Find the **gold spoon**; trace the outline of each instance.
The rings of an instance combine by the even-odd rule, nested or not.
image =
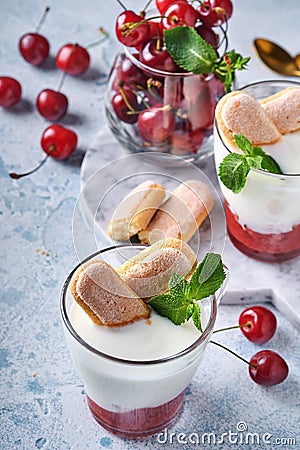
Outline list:
[[[282,48],[276,44],[266,39],[259,38],[254,40],[254,45],[256,50],[258,54],[262,60],[268,67],[277,72],[283,75],[290,76],[300,76],[300,55],[298,55],[294,58]]]

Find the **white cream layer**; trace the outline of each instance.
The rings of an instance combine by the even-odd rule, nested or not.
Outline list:
[[[129,325],[120,327],[108,327],[96,325],[76,302],[74,302],[70,312],[70,320],[75,330],[85,341],[96,349],[106,354],[123,359],[136,360],[150,360],[162,358],[173,355],[185,349],[194,343],[200,336],[200,332],[196,328],[191,321],[179,326],[174,325],[169,319],[159,316],[153,309],[149,320],[141,320]]]
[[[279,141],[274,144],[262,146],[265,152],[269,154],[276,160],[284,174],[300,174],[300,130],[293,133],[289,133],[283,136]]]
[[[73,359],[82,378],[87,393],[97,404],[110,411],[122,412],[138,408],[153,407],[166,403],[181,393],[191,381],[206,347],[207,341],[189,353],[179,358],[158,364],[140,365],[128,363],[124,364],[101,356],[89,350],[75,339],[66,330],[66,336]],[[167,319],[159,316],[155,312],[151,316],[151,326],[145,321],[141,321],[134,324],[119,328],[108,328],[95,325],[78,305],[74,303],[70,312],[70,320],[77,333],[88,343],[98,350],[117,357],[135,360],[148,360],[165,357],[176,353],[188,347],[199,338],[200,332],[189,322],[181,326],[177,326]],[[204,308],[205,315],[210,313],[210,308],[207,304]]]

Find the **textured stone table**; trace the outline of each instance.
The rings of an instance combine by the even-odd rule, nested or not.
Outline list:
[[[102,46],[91,50],[92,62],[90,70],[81,78],[67,77],[64,90],[70,101],[70,111],[62,123],[78,132],[79,144],[76,152],[66,163],[49,159],[44,167],[30,178],[14,181],[8,177],[8,172],[26,170],[34,166],[43,156],[39,145],[40,135],[48,124],[34,109],[35,97],[42,88],[58,86],[60,74],[54,67],[54,55],[61,45],[68,42],[90,43],[98,38],[98,26],[103,25],[113,34],[114,20],[119,8],[117,2],[54,0],[48,2],[51,10],[42,31],[49,38],[51,45],[51,59],[41,68],[30,67],[18,54],[17,41],[23,33],[33,30],[46,4],[35,0],[9,2],[4,0],[0,4],[0,73],[16,77],[21,81],[24,93],[22,102],[10,111],[0,110],[0,186],[1,254],[0,259],[1,287],[0,364],[1,396],[1,449],[48,449],[55,450],[177,448],[201,448],[193,443],[183,445],[181,432],[190,437],[196,432],[200,440],[208,432],[216,442],[201,447],[214,448],[269,448],[272,443],[278,448],[299,448],[299,421],[299,334],[295,327],[276,309],[271,305],[278,318],[278,332],[268,346],[284,355],[290,367],[290,375],[286,382],[276,387],[265,389],[251,382],[244,364],[211,345],[195,378],[187,390],[183,412],[175,426],[165,435],[137,441],[121,440],[102,429],[91,418],[86,406],[83,385],[74,367],[64,340],[59,312],[60,290],[65,277],[77,261],[72,232],[73,214],[80,188],[80,169],[82,158],[105,122],[103,101],[109,66],[118,47],[113,38]],[[299,7],[298,0],[289,1],[287,6],[277,0],[254,1],[250,2],[234,2],[235,12],[230,24],[230,46],[252,58],[250,69],[239,77],[240,84],[260,79],[279,78],[262,64],[253,53],[252,42],[254,37],[270,37],[295,54],[299,52],[297,44]],[[240,333],[232,331],[218,336],[218,340],[248,358],[259,349],[246,341]],[[235,323],[243,305],[225,305],[220,307],[218,326]],[[260,444],[235,444],[232,433],[237,433],[240,440],[246,439],[246,431],[260,440]],[[111,161],[117,156],[110,152],[103,152],[103,164]],[[142,2],[127,0],[128,5],[140,9]],[[83,239],[90,234],[82,224]],[[297,439],[296,445],[288,444],[288,439]],[[283,284],[287,282],[283,270],[281,274]],[[234,277],[234,257],[231,263]]]

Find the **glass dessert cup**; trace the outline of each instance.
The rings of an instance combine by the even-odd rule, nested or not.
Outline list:
[[[215,295],[200,301],[203,333],[199,335],[193,343],[179,352],[159,359],[125,359],[101,352],[80,335],[73,325],[70,313],[73,301],[69,286],[72,275],[77,268],[75,268],[68,277],[63,288],[61,300],[61,310],[63,325],[68,346],[76,367],[84,382],[88,406],[93,416],[100,425],[112,432],[123,437],[134,438],[142,437],[154,434],[168,426],[173,422],[182,406],[185,390],[195,374],[208,343],[215,323],[217,311],[217,305],[222,295],[224,288]],[[132,257],[145,248],[145,245],[122,245],[101,250],[85,259],[82,263],[96,259],[102,259],[115,267]]]
[[[166,160],[169,164],[173,155],[179,156],[182,161],[197,162],[210,156],[213,152],[212,140],[215,105],[224,93],[224,86],[214,74],[194,74],[181,71],[177,73],[164,71],[147,66],[137,59],[137,50],[125,47],[123,53],[119,54],[116,58],[111,71],[106,96],[105,109],[109,127],[121,145],[131,152],[155,153],[155,157],[161,162]],[[128,113],[124,120],[120,119],[113,105],[115,94],[119,91],[120,79],[119,72],[124,60],[133,67],[124,85],[125,95],[128,99],[133,111]],[[222,54],[226,51],[227,41],[224,31],[220,29],[221,34],[219,53]],[[178,158],[173,158],[174,164],[180,164]],[[148,116],[147,111],[151,112],[152,118]],[[131,123],[126,123],[127,119]]]
[[[280,175],[259,170],[251,169],[244,188],[236,195],[225,187],[219,179],[220,187],[225,199],[225,210],[228,234],[234,245],[245,254],[259,260],[269,262],[280,262],[291,259],[300,255],[300,174],[288,174]],[[275,80],[255,83],[241,88],[258,100],[276,93],[288,87],[300,84],[296,82]],[[215,121],[214,136],[214,143],[216,167],[218,168],[223,158],[231,152],[222,139],[216,122]]]

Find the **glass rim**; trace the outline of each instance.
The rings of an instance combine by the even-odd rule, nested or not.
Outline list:
[[[190,72],[173,72],[165,71],[153,68],[145,64],[140,61],[134,56],[132,52],[134,51],[135,47],[129,47],[124,45],[123,48],[126,55],[136,66],[143,70],[153,73],[153,75],[164,77],[168,76],[169,77],[184,77],[197,76],[201,75],[207,77],[213,73],[203,74],[197,74]],[[218,53],[219,48],[224,45],[224,48],[222,52],[222,55],[218,55],[219,58],[223,56],[226,52],[228,48],[228,38],[226,38],[226,33],[224,29],[220,25],[214,28],[218,28],[221,31],[222,35],[220,42],[215,50]]]
[[[253,87],[257,85],[272,84],[291,84],[296,86],[300,86],[300,82],[293,80],[279,80],[274,79],[272,80],[266,80],[258,81],[245,85],[237,90],[245,90],[249,88]],[[262,175],[277,179],[282,179],[286,178],[289,179],[296,178],[300,177],[300,173],[286,174],[278,174],[266,171],[259,169],[250,168],[250,171]],[[216,119],[216,117],[214,121],[216,130],[221,141],[223,145],[229,153],[234,153],[227,145],[224,141],[221,135],[218,124]]]
[[[60,301],[60,311],[62,320],[66,328],[72,337],[83,347],[92,353],[96,355],[111,361],[129,366],[152,366],[176,360],[190,353],[207,340],[212,331],[216,320],[217,310],[217,300],[216,295],[213,295],[211,300],[212,306],[210,316],[207,325],[196,341],[185,349],[172,355],[166,357],[149,360],[132,360],[113,356],[98,350],[84,340],[76,331],[71,324],[66,304],[67,292],[71,278],[76,270],[83,264],[97,256],[109,251],[115,250],[121,248],[146,248],[150,246],[142,244],[121,244],[119,245],[115,245],[99,250],[88,256],[78,263],[74,269],[68,275],[63,285]]]

